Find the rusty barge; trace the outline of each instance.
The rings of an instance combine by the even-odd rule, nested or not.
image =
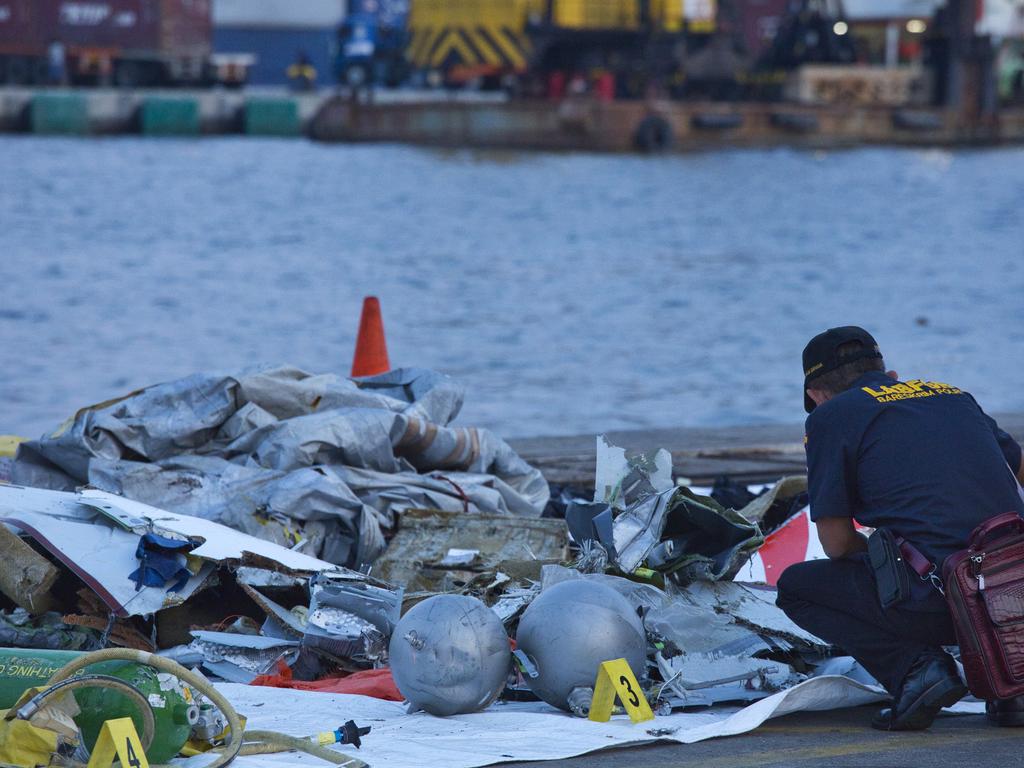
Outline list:
[[[743,102],[603,101],[588,98],[570,99],[555,103],[541,101],[393,103],[376,104],[339,96],[325,102],[308,127],[313,139],[337,142],[394,142],[428,146],[485,149],[622,152],[636,151],[651,152],[701,150],[741,147],[790,146],[827,149],[874,144],[930,146],[985,145],[1024,142],[1024,106],[986,116],[968,115],[953,110],[927,107],[811,105]]]

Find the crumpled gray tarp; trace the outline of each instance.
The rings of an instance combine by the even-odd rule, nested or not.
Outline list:
[[[398,369],[375,377],[351,379],[332,374],[314,375],[289,366],[254,369],[235,376],[200,374],[158,385],[80,411],[51,435],[20,445],[11,480],[19,484],[67,491],[85,483],[158,507],[210,519],[343,565],[358,566],[372,562],[384,547],[384,532],[394,527],[396,515],[408,508],[427,507],[457,511],[540,516],[549,498],[548,486],[540,472],[521,459],[504,441],[485,429],[448,427],[461,408],[464,392],[460,385],[440,373],[419,369]]]

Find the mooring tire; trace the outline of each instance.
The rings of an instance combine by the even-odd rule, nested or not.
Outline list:
[[[634,135],[634,144],[637,150],[646,154],[651,154],[664,152],[671,148],[674,140],[674,136],[671,124],[664,117],[657,115],[648,115],[638,125]]]

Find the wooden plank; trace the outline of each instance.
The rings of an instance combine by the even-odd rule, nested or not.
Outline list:
[[[51,589],[59,574],[58,569],[45,558],[36,552],[18,536],[0,523],[0,591],[20,607],[35,615],[46,612],[52,605]]]

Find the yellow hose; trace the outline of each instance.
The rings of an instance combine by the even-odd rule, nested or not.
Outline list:
[[[291,750],[301,751],[344,768],[369,768],[368,764],[358,759],[311,742],[308,738],[294,737],[271,731],[253,730],[245,732],[245,741],[240,754],[245,755],[270,754]]]
[[[220,710],[227,720],[230,734],[227,744],[210,751],[222,753],[203,768],[221,768],[235,759],[242,751],[244,741],[261,742],[246,745],[246,754],[261,754],[295,749],[302,751],[346,768],[370,768],[367,764],[359,760],[314,744],[308,740],[270,731],[252,731],[245,733],[239,716],[230,703],[209,681],[172,660],[148,652],[130,649],[108,649],[90,653],[73,660],[55,674],[48,682],[50,686],[62,682],[90,665],[115,660],[136,662],[173,675],[196,690],[208,699]]]

